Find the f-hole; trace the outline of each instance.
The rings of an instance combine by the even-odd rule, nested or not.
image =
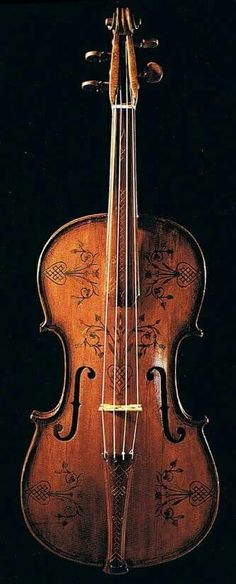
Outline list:
[[[157,371],[160,377],[161,393],[161,405],[160,409],[162,414],[162,418],[163,426],[166,437],[169,441],[173,443],[177,443],[181,442],[184,438],[186,434],[185,429],[181,427],[176,428],[176,433],[177,431],[178,436],[173,436],[170,430],[169,424],[168,411],[169,407],[167,401],[166,375],[165,370],[161,367],[154,367],[149,369],[147,373],[147,377],[148,381],[154,381],[154,372]]]
[[[74,397],[71,403],[72,407],[72,412],[71,427],[69,433],[65,436],[61,436],[61,432],[62,432],[64,428],[61,424],[56,424],[54,428],[54,435],[58,440],[62,441],[66,441],[71,440],[74,436],[76,432],[77,428],[79,411],[80,403],[79,399],[80,395],[80,391],[81,377],[84,370],[86,369],[88,370],[87,375],[89,379],[95,379],[95,374],[94,370],[87,366],[83,366],[76,371],[74,387]]]

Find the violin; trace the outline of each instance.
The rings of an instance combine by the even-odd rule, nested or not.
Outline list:
[[[208,419],[196,420],[186,413],[180,402],[176,380],[176,366],[180,342],[188,335],[202,336],[198,319],[205,289],[206,270],[203,254],[197,242],[188,230],[171,220],[157,217],[139,216],[137,200],[136,133],[136,112],[140,87],[143,81],[156,85],[162,78],[162,68],[151,60],[142,74],[137,73],[136,48],[154,49],[159,45],[156,39],[137,41],[135,35],[141,24],[127,7],[119,5],[106,24],[112,35],[112,44],[110,53],[91,51],[86,54],[87,61],[110,61],[109,83],[88,80],[83,83],[83,90],[108,93],[111,107],[111,139],[108,213],[83,217],[66,224],[54,233],[42,251],[38,267],[38,288],[44,315],[41,331],[51,331],[58,336],[63,346],[65,367],[64,385],[59,403],[49,412],[32,411],[31,418],[35,424],[35,432],[24,463],[21,484],[21,500],[25,521],[33,536],[50,551],[63,557],[84,564],[102,567],[107,574],[125,574],[131,567],[145,567],[173,560],[190,551],[201,542],[211,528],[217,513],[219,490],[217,470],[204,433]]]

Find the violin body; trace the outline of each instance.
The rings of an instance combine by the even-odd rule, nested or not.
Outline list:
[[[30,531],[49,550],[66,558],[86,564],[104,566],[108,573],[123,573],[131,566],[136,567],[166,562],[190,551],[205,537],[215,518],[218,502],[218,480],[216,468],[204,434],[207,417],[198,422],[185,412],[179,401],[176,379],[176,364],[179,344],[184,337],[191,335],[201,336],[197,321],[205,287],[205,267],[203,255],[196,241],[187,230],[172,221],[145,216],[139,217],[137,239],[140,291],[137,303],[137,335],[140,401],[142,406],[138,421],[134,457],[125,460],[118,454],[114,460],[110,455],[104,458],[100,407],[105,340],[107,345],[106,388],[107,392],[115,374],[121,404],[125,375],[132,390],[132,361],[126,368],[122,359],[114,365],[114,343],[122,347],[124,332],[122,324],[116,329],[116,340],[112,324],[104,325],[106,266],[105,256],[107,229],[107,216],[103,214],[86,217],[67,224],[54,234],[43,250],[39,263],[38,276],[39,291],[45,319],[40,329],[55,332],[62,342],[65,360],[65,379],[61,400],[51,412],[32,412],[36,430],[23,468],[21,492],[23,512]],[[105,408],[109,451],[109,442],[114,414]],[[122,411],[116,411],[118,442],[123,426]],[[129,409],[126,420],[128,432],[132,426],[134,413]],[[132,335],[134,331],[130,328],[128,351],[132,354]],[[125,309],[120,307],[120,323]]]
[[[179,343],[188,335],[202,335],[197,322],[205,288],[205,264],[200,248],[189,232],[172,221],[138,216],[136,153],[136,111],[140,78],[155,84],[162,79],[162,69],[157,63],[149,62],[142,76],[137,71],[135,47],[152,50],[159,45],[154,38],[134,45],[133,35],[140,25],[128,8],[120,5],[106,23],[113,36],[111,53],[91,51],[85,56],[89,60],[110,60],[109,83],[89,81],[83,83],[83,88],[99,91],[108,86],[112,117],[108,215],[96,215],[73,221],[56,232],[43,250],[39,263],[38,286],[45,319],[40,329],[55,332],[63,344],[65,363],[64,387],[60,401],[51,412],[33,411],[32,416],[36,429],[23,469],[21,489],[22,508],[27,525],[35,537],[50,550],[66,558],[86,564],[101,566],[107,574],[125,574],[130,567],[148,566],[174,559],[189,551],[201,541],[210,529],[216,514],[218,502],[218,480],[216,468],[204,435],[204,427],[208,420],[195,421],[181,407],[176,382],[176,366]]]

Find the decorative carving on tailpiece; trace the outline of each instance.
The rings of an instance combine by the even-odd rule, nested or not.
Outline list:
[[[60,524],[65,527],[77,517],[81,516],[83,512],[83,509],[81,505],[81,500],[82,496],[81,491],[81,484],[83,475],[82,473],[78,475],[69,469],[67,462],[63,462],[60,470],[53,471],[56,473],[64,475],[64,484],[61,491],[53,491],[50,482],[42,480],[31,487],[27,490],[27,496],[32,499],[37,503],[41,505],[49,505],[52,498],[60,500],[63,504],[62,511],[57,513],[55,516]]]
[[[83,243],[78,242],[76,247],[69,252],[72,254],[78,254],[79,260],[79,264],[70,269],[64,261],[59,261],[53,264],[44,270],[43,274],[55,284],[62,286],[66,284],[67,278],[73,277],[80,281],[80,290],[78,295],[74,295],[73,297],[79,305],[85,300],[89,298],[93,295],[98,295],[98,286],[99,270],[96,258],[99,254],[93,253],[84,247]]]
[[[109,544],[109,565],[113,567],[113,572],[116,572],[116,568],[120,569],[121,566],[125,567],[126,563],[124,558],[125,546],[125,535],[127,515],[126,510],[128,506],[131,482],[133,471],[133,459],[119,460],[118,456],[117,459],[107,459],[105,463],[107,488],[108,508],[111,520],[111,532]]]
[[[179,520],[185,519],[183,514],[175,514],[174,506],[175,507],[187,499],[192,507],[201,505],[214,495],[214,489],[211,489],[200,481],[192,481],[187,489],[180,488],[175,482],[176,475],[184,472],[183,469],[177,466],[177,459],[170,463],[168,468],[161,472],[157,472],[156,479],[157,477],[157,485],[155,494],[156,504],[156,518],[159,519],[161,518],[170,523],[174,526],[178,527]]]
[[[173,257],[174,252],[170,249],[158,249],[158,248],[149,253],[145,253],[144,258],[146,263],[145,268],[145,273],[144,277],[147,284],[145,292],[145,296],[149,296],[151,295],[158,300],[161,307],[165,309],[166,305],[169,300],[173,300],[174,296],[170,293],[166,294],[165,289],[165,285],[175,278],[177,285],[181,288],[186,288],[195,282],[199,277],[199,272],[187,262],[179,262],[175,268],[170,267],[165,260],[165,256]]]

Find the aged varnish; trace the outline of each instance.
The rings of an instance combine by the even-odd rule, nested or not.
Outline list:
[[[27,525],[34,536],[51,551],[71,560],[102,567],[107,574],[125,574],[130,567],[148,566],[172,560],[191,550],[205,537],[215,518],[218,502],[218,480],[216,468],[204,434],[207,418],[197,421],[185,412],[179,400],[176,379],[176,363],[180,341],[188,335],[203,335],[197,323],[205,287],[205,265],[203,255],[197,242],[185,228],[170,220],[138,215],[135,118],[140,84],[157,83],[162,79],[162,68],[151,60],[142,74],[138,73],[135,48],[155,49],[158,45],[157,39],[136,41],[135,33],[140,25],[129,8],[118,5],[114,14],[106,23],[113,36],[111,53],[91,51],[85,55],[88,61],[110,61],[109,83],[93,81],[83,82],[83,89],[109,93],[111,109],[111,143],[109,200],[108,213],[76,219],[61,228],[50,238],[41,255],[38,268],[38,287],[45,318],[40,329],[55,332],[62,342],[65,362],[65,381],[60,401],[51,412],[32,411],[32,419],[35,424],[35,433],[24,464],[21,486],[22,508]]]

